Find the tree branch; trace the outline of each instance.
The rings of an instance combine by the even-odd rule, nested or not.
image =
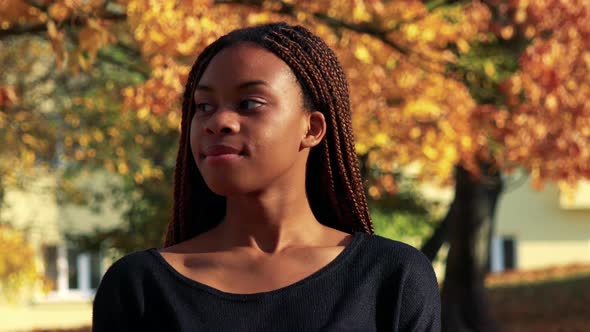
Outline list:
[[[20,26],[16,26],[12,28],[6,29],[0,29],[0,39],[3,39],[7,37],[19,35],[30,34],[35,34],[45,32],[47,28],[46,24],[34,24],[36,25]]]
[[[333,17],[321,12],[306,12],[310,15],[333,28],[343,28],[347,30],[371,36],[387,45],[406,57],[408,62],[420,69],[428,73],[437,74],[453,80],[459,80],[444,71],[435,70],[411,58],[416,57],[428,63],[440,65],[448,65],[448,62],[438,61],[422,53],[414,51],[388,38],[388,34],[406,24],[420,19],[424,17],[413,18],[409,21],[399,22],[394,28],[385,30],[374,27],[368,24],[358,24],[352,23]],[[232,4],[250,6],[261,8],[265,0],[214,0],[214,4]],[[296,14],[296,6],[279,0],[280,7],[273,10],[275,13],[293,16]]]
[[[456,205],[453,201],[449,207],[447,213],[443,219],[439,223],[430,238],[427,240],[425,242],[420,249],[426,256],[432,263],[437,256],[440,250],[444,243],[448,241],[449,233],[449,227],[453,213],[455,213]]]
[[[46,23],[34,23],[36,24],[20,25],[16,25],[7,29],[0,29],[0,40],[11,36],[15,36],[27,34],[39,34],[47,31],[47,27]],[[104,11],[96,16],[97,19],[112,21],[123,21],[127,19],[127,15],[124,13],[120,13],[108,11]],[[77,15],[73,15],[64,19],[63,22],[69,22],[68,26],[73,27],[79,27],[84,25],[87,21],[87,17]],[[48,9],[32,1],[28,0],[27,4],[44,12]]]
[[[142,76],[142,78],[147,79],[148,79],[150,75],[149,71],[144,70],[138,67],[133,65],[117,59],[104,52],[99,51],[97,55],[98,58],[113,65],[123,68],[128,71],[136,73]]]
[[[49,7],[44,6],[40,4],[35,1],[31,0],[25,0],[25,3],[30,6],[39,10],[43,12],[46,12],[48,8]]]
[[[392,29],[383,30],[372,26],[368,24],[356,24],[339,19],[320,12],[312,12],[307,13],[318,20],[336,29],[341,28],[351,31],[371,36],[382,42],[406,57],[408,62],[426,72],[440,75],[452,79],[457,79],[444,71],[435,70],[425,64],[430,63],[440,65],[448,65],[448,63],[436,60],[422,53],[414,51],[388,38],[387,34],[409,22],[400,22]],[[44,23],[31,26],[16,26],[13,28],[5,30],[0,30],[0,39],[13,35],[46,32],[46,27]],[[259,9],[263,6],[264,0],[214,0],[214,4],[232,4],[250,6],[255,7]],[[279,1],[280,7],[273,10],[276,13],[295,16],[297,9],[295,5]],[[106,20],[114,20],[119,21],[127,19],[126,13],[106,11],[98,18]],[[74,16],[63,20],[71,22],[69,26],[80,26],[84,24],[86,18],[78,16]],[[33,0],[28,0],[29,4],[34,7],[43,10],[43,6],[37,5]],[[415,18],[410,21],[415,21]]]

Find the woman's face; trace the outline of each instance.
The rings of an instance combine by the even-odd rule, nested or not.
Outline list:
[[[226,196],[253,193],[265,190],[276,184],[288,185],[289,181],[294,181],[297,176],[305,176],[305,165],[308,153],[304,141],[310,127],[310,113],[304,110],[301,88],[289,66],[271,52],[251,43],[244,43],[221,50],[210,62],[197,85],[194,95],[196,110],[191,122],[190,135],[191,149],[198,168],[209,188],[217,194]]]

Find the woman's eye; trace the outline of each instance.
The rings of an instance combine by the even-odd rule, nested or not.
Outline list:
[[[196,106],[196,110],[200,112],[208,112],[213,110],[213,106],[209,104],[205,103],[197,103]]]
[[[239,103],[239,109],[245,110],[249,110],[257,108],[265,104],[262,104],[264,103],[258,101],[249,99],[250,100],[244,100]]]

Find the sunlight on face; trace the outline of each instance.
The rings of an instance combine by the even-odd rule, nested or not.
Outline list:
[[[306,132],[308,115],[304,110],[301,89],[293,73],[286,63],[269,51],[250,43],[244,43],[221,50],[209,64],[198,83],[194,94],[195,112],[191,124],[190,140],[193,156],[204,179],[211,190],[218,194],[226,196],[254,192],[267,189],[274,184],[292,181],[304,181],[306,160],[308,151],[301,149],[301,141]]]

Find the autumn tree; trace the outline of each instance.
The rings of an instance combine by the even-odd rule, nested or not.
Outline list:
[[[74,126],[85,129],[63,137],[65,158],[95,162],[139,185],[168,176],[162,165],[173,162],[167,151],[154,151],[154,137],[171,137],[178,124],[179,97],[192,60],[203,47],[227,31],[241,26],[280,20],[304,25],[323,38],[337,53],[350,80],[357,151],[369,181],[367,191],[374,199],[396,192],[395,174],[409,165],[419,165],[418,180],[432,180],[455,186],[455,198],[446,217],[423,249],[432,259],[444,241],[449,241],[450,249],[443,293],[443,322],[446,330],[495,330],[495,324],[489,319],[484,298],[483,277],[487,268],[496,202],[503,189],[501,173],[521,166],[529,172],[538,187],[545,180],[557,181],[563,189],[571,188],[578,179],[590,176],[588,143],[590,136],[589,111],[585,101],[588,96],[590,4],[583,0],[522,0],[475,2],[437,1],[306,1],[221,0],[165,1],[134,0],[120,1],[34,1],[4,0],[0,2],[0,39],[32,34],[48,39],[55,54],[55,71],[86,76],[103,65],[124,69],[138,81],[105,82],[104,89],[96,85],[90,98],[72,99],[72,103],[102,109],[97,103],[116,95],[124,110],[117,116],[114,102],[108,109],[114,122],[84,127],[82,114],[74,112],[67,116]],[[5,89],[5,100],[17,100],[18,96]],[[158,155],[156,163],[143,148]],[[137,131],[137,124],[148,131]],[[136,147],[128,151],[126,143]]]
[[[34,257],[34,253],[32,247],[26,242],[22,233],[5,224],[0,224],[0,240],[2,244],[0,247],[0,302],[10,302],[15,303],[20,301],[25,298],[24,293],[32,293],[34,288],[43,280],[40,276]]]

